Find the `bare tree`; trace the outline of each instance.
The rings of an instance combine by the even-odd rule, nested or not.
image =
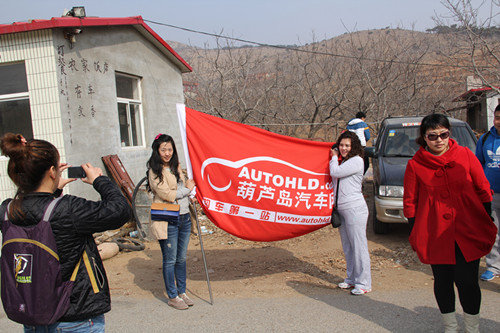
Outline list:
[[[438,27],[443,27],[448,26],[454,29],[448,29],[448,34],[454,34],[453,41],[455,45],[447,50],[442,51],[450,63],[462,65],[466,75],[474,75],[479,78],[484,86],[489,87],[500,93],[499,87],[500,81],[500,41],[499,39],[500,31],[498,27],[495,23],[500,14],[500,0],[494,0],[483,1],[478,6],[474,7],[471,0],[442,0],[441,2],[448,11],[448,15],[435,16],[434,20]],[[479,14],[481,10],[489,12],[486,18],[481,19]]]
[[[355,76],[356,91],[349,95],[349,103],[352,115],[360,110],[367,113],[369,120],[374,123],[374,130],[377,131],[379,123],[387,116],[426,114],[435,110],[436,106],[440,105],[441,95],[434,95],[439,83],[438,77],[431,75],[432,71],[427,71],[428,66],[426,62],[430,57],[430,40],[423,34],[419,32],[396,29],[384,29],[373,32],[350,33],[346,43],[346,53],[355,57],[351,62]]]
[[[217,39],[217,47],[213,49],[196,49],[190,61],[194,68],[194,72],[187,76],[187,80],[197,81],[198,87],[196,93],[187,98],[187,105],[221,117],[243,123],[256,120],[269,113],[267,100],[270,92],[275,85],[276,75],[268,70],[269,66],[264,50],[257,48],[236,48],[228,42],[223,45]]]
[[[325,137],[332,137],[330,131],[343,116],[345,111],[343,104],[350,89],[353,74],[341,59],[325,55],[331,52],[337,52],[328,43],[313,43],[304,49],[310,52],[293,52],[289,58],[285,76],[286,82],[284,95],[288,97],[286,102],[288,109],[287,118],[298,123],[304,123],[300,134],[306,138]],[[278,92],[284,87],[279,86]]]

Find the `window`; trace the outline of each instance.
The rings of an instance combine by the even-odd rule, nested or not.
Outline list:
[[[386,139],[383,156],[400,157],[412,157],[417,151],[420,148],[416,141],[420,134],[419,127],[413,126],[408,126],[404,127],[392,127],[388,128],[387,138]],[[457,141],[459,145],[467,147],[474,152],[476,145],[471,132],[464,126],[455,125],[451,127],[451,137]]]
[[[120,133],[122,147],[139,146],[144,146],[142,110],[140,86],[140,78],[129,75],[118,73],[116,73],[116,86],[118,110],[118,114]]]
[[[10,132],[23,135],[27,139],[33,138],[32,122],[29,101],[29,97],[28,88],[24,61],[23,63],[7,64],[0,64],[0,136],[6,133]]]
[[[418,144],[416,143],[416,139],[419,135],[419,127],[413,126],[407,126],[403,127],[389,127],[387,137],[385,144],[383,156],[402,157],[412,157],[416,153],[419,148]]]

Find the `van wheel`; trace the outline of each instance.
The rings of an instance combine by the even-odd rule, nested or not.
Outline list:
[[[390,225],[388,223],[384,223],[379,221],[376,216],[376,212],[375,203],[373,203],[373,211],[372,209],[373,215],[373,230],[375,234],[385,234],[389,233],[390,229]]]

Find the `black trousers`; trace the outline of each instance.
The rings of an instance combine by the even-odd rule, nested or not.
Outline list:
[[[437,303],[441,313],[449,313],[455,311],[455,298],[454,283],[457,287],[460,303],[465,313],[473,315],[480,313],[481,293],[478,277],[479,265],[479,259],[469,262],[466,261],[459,247],[455,244],[456,265],[431,265],[434,278],[434,292]]]

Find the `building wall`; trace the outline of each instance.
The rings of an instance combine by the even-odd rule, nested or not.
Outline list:
[[[65,158],[65,150],[59,102],[57,79],[57,70],[51,30],[42,30],[23,33],[0,35],[0,63],[8,63],[24,61],[26,69],[30,105],[34,137],[52,142],[60,150],[63,162]],[[1,156],[0,161],[0,201],[15,195],[15,187],[6,173],[8,158]]]
[[[488,96],[489,97],[485,99],[485,107],[487,118],[487,130],[491,128],[493,125],[494,115],[494,111],[497,106],[499,103],[500,95],[496,94],[493,93],[492,95]]]
[[[153,139],[159,133],[170,133],[176,141],[180,154],[180,160],[185,161],[181,144],[175,105],[184,101],[181,71],[167,59],[165,55],[131,26],[122,27],[105,27],[85,28],[82,33],[75,36],[76,41],[71,47],[69,41],[64,38],[63,30],[54,30],[54,43],[57,59],[57,74],[66,156],[69,163],[76,165],[89,162],[104,169],[100,157],[111,154],[117,154],[123,163],[132,180],[136,183],[146,174],[146,162],[151,152],[150,147]],[[115,79],[115,71],[141,77],[142,104],[145,142],[142,147],[122,147],[120,137]],[[77,181],[69,185],[71,193],[98,198],[94,190],[87,185]]]
[[[89,162],[104,169],[100,157],[117,153],[133,181],[137,183],[146,173],[146,162],[150,155],[151,142],[158,133],[167,133],[174,136],[182,165],[184,160],[176,112],[176,103],[184,103],[181,72],[167,57],[132,26],[86,28],[75,36],[76,41],[72,44],[65,38],[63,29],[46,30],[0,36],[0,63],[22,61],[26,63],[34,137],[49,140],[61,151],[62,160],[74,165]],[[145,144],[140,147],[121,147],[115,79],[115,71],[141,77],[143,119]],[[15,192],[15,188],[6,173],[8,159],[1,157],[0,162],[0,199],[11,197]],[[67,186],[66,192],[98,200],[98,195],[89,185],[76,181]]]

